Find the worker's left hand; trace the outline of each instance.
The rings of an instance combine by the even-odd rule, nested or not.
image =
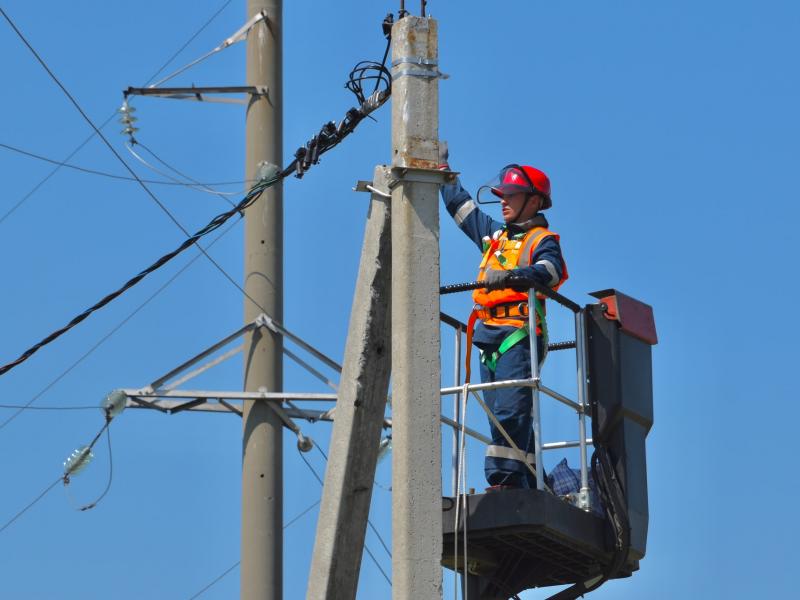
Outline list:
[[[486,273],[484,280],[484,282],[488,291],[500,290],[509,287],[509,282],[512,278],[512,272],[507,270],[489,269]]]

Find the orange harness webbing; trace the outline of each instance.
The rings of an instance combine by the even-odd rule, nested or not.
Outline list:
[[[470,314],[467,325],[466,338],[466,348],[465,357],[466,361],[465,368],[465,384],[469,384],[471,375],[471,356],[472,340],[476,321],[478,317],[478,310],[473,309]]]

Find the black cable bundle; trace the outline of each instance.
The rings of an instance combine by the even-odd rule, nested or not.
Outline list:
[[[371,61],[360,61],[351,71],[345,87],[355,95],[359,105],[348,110],[343,119],[337,124],[333,121],[325,123],[317,134],[295,152],[295,159],[280,173],[283,178],[293,173],[300,179],[314,165],[318,164],[321,155],[333,148],[355,129],[358,124],[371,113],[385,103],[391,93],[392,75],[386,64],[391,42],[391,26],[394,18],[389,13],[382,23],[383,32],[387,40],[386,48],[381,62]],[[368,97],[364,94],[364,83],[374,81],[373,91]]]
[[[4,374],[29,358],[42,347],[50,343],[86,319],[93,313],[102,308],[137,284],[148,275],[152,273],[192,246],[203,237],[219,228],[233,216],[242,212],[259,198],[265,189],[270,187],[279,181],[280,177],[275,176],[261,181],[252,187],[242,201],[231,209],[214,217],[208,224],[187,238],[174,250],[164,255],[123,284],[120,288],[112,292],[76,316],[65,326],[51,333],[39,342],[24,352],[16,359],[0,367],[0,375]]]

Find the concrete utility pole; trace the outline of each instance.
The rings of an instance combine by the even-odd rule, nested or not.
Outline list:
[[[244,402],[243,420],[242,511],[241,553],[241,599],[246,600],[282,600],[283,488],[282,422],[265,401]],[[256,24],[247,36],[247,85],[267,86],[268,96],[251,96],[246,115],[246,180],[254,179],[262,160],[282,166],[282,0],[247,0],[248,19],[265,9],[268,18]],[[246,211],[245,238],[245,291],[260,307],[245,297],[244,322],[251,323],[262,311],[279,321],[283,321],[283,221],[282,188],[280,183],[264,192],[260,199]],[[282,391],[282,338],[260,327],[245,340],[244,391],[256,391],[263,388],[270,392]]]
[[[307,591],[307,600],[355,600],[387,396],[391,364],[390,296],[391,280],[391,237],[390,200],[386,198],[390,176],[388,166],[375,167],[372,194],[352,307],[325,479]]]
[[[438,26],[435,20],[407,15],[396,23],[392,30],[393,60],[392,121],[393,173],[398,181],[392,192],[392,300],[393,470],[392,521],[393,543],[393,600],[442,599],[442,579],[441,568],[442,536],[440,395],[439,248],[438,192],[441,174],[435,170],[438,162]]]

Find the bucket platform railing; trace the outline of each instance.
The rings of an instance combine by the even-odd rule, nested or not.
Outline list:
[[[466,325],[451,316],[441,313],[441,321],[454,329],[455,335],[454,341],[455,355],[454,377],[455,385],[441,389],[442,396],[453,395],[453,423],[445,423],[453,427],[452,476],[452,488],[455,496],[458,458],[457,432],[461,425],[461,394],[510,387],[531,387],[533,400],[534,452],[537,489],[544,490],[546,486],[543,465],[543,451],[579,447],[581,486],[574,504],[586,511],[591,510],[589,490],[588,463],[588,447],[593,441],[586,434],[586,416],[589,410],[586,375],[586,359],[585,338],[581,306],[562,295],[534,282],[530,282],[531,286],[528,303],[528,314],[530,335],[531,379],[499,381],[490,383],[461,384],[461,356],[462,334],[466,334]],[[575,341],[548,344],[547,351],[576,349],[577,402],[542,383],[538,353],[538,339],[534,301],[536,291],[574,313]],[[578,419],[577,441],[562,441],[543,444],[540,394],[542,393],[574,411]],[[440,294],[447,294],[468,291],[485,286],[480,281],[440,287]],[[491,420],[492,416],[480,399],[475,396]],[[480,436],[481,441],[491,443],[486,437]],[[495,423],[502,432],[502,427]]]

